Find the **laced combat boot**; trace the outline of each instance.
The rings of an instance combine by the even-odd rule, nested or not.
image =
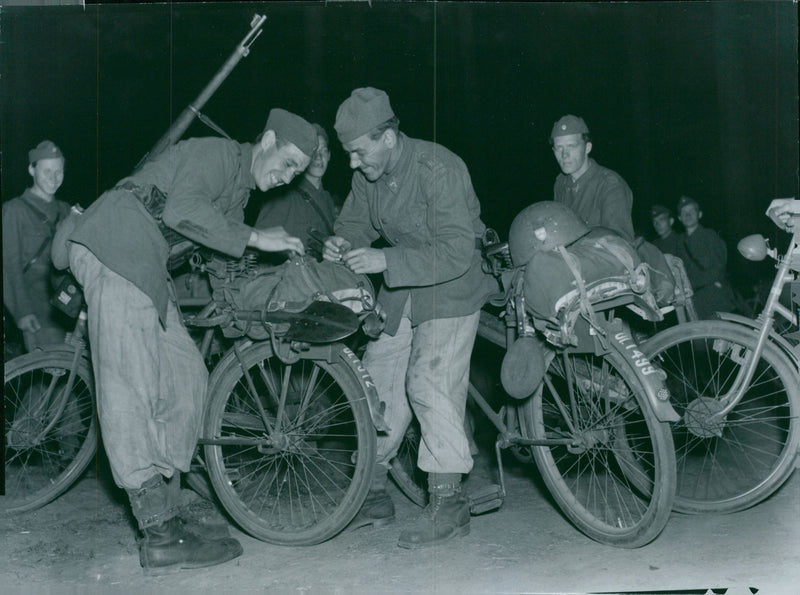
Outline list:
[[[387,490],[388,478],[388,470],[384,465],[376,464],[368,494],[360,510],[345,530],[350,531],[370,525],[376,528],[388,525],[395,520],[395,511],[393,502]]]
[[[411,527],[401,533],[397,546],[409,549],[415,549],[438,545],[446,542],[458,536],[466,536],[470,530],[470,518],[469,505],[466,497],[462,491],[460,483],[460,474],[440,474],[430,473],[429,478],[429,490],[430,498],[429,503],[416,523]]]

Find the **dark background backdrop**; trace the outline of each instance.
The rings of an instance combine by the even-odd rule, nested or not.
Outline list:
[[[593,135],[593,158],[623,175],[634,192],[634,222],[640,234],[652,235],[648,207],[657,202],[673,207],[683,192],[699,199],[704,211],[703,223],[719,231],[729,245],[729,270],[741,288],[767,268],[746,264],[734,250],[739,237],[756,231],[780,239],[763,214],[771,197],[798,195],[798,8],[795,2],[498,3],[351,2],[108,4],[79,7],[3,7],[0,17],[2,68],[2,196],[5,201],[28,187],[27,151],[46,137],[60,145],[68,161],[60,198],[85,205],[128,173],[211,78],[246,33],[255,12],[268,16],[261,36],[203,110],[236,140],[252,140],[263,128],[269,108],[280,106],[323,124],[331,134],[333,158],[325,182],[341,198],[348,192],[350,173],[332,127],[337,107],[356,86],[375,86],[387,91],[406,134],[439,142],[460,155],[468,165],[487,221],[505,237],[513,216],[529,203],[552,198],[552,184],[559,170],[547,142],[552,123],[566,112],[584,116]],[[196,121],[184,136],[214,134]]]

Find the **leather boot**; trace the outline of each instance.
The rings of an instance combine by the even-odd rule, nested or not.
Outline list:
[[[175,570],[201,568],[216,565],[233,559],[241,555],[243,551],[241,544],[233,538],[213,540],[205,539],[185,530],[177,517],[143,529],[143,538],[140,542],[140,563],[143,568],[153,574],[160,574]]]
[[[470,530],[470,521],[469,502],[460,487],[460,474],[429,474],[429,487],[430,499],[428,505],[417,522],[411,527],[401,533],[398,542],[398,546],[409,549],[416,549],[445,543],[458,536],[466,536]]]
[[[348,532],[366,526],[371,525],[376,528],[388,525],[395,520],[395,511],[393,502],[385,488],[378,490],[370,490],[361,508],[355,517],[347,527]]]
[[[206,539],[219,539],[231,537],[228,520],[220,511],[216,503],[204,499],[193,491],[182,488],[181,483],[181,473],[176,471],[170,480],[166,480],[169,502],[172,509],[177,510],[177,517],[183,528],[197,536]]]

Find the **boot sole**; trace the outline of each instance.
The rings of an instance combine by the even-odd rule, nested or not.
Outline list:
[[[216,566],[226,563],[237,558],[242,555],[243,549],[240,544],[238,549],[231,552],[230,556],[223,559],[206,562],[188,563],[190,562],[181,562],[170,565],[151,567],[143,567],[143,571],[146,576],[162,576],[176,573],[185,570],[192,570]]]
[[[395,522],[395,516],[385,518],[360,521],[358,522],[354,520],[345,528],[344,533],[348,533],[365,527],[371,526],[376,529],[390,525]]]
[[[458,527],[448,536],[444,538],[432,541],[417,543],[398,540],[398,546],[405,549],[422,549],[427,547],[431,547],[443,544],[453,540],[457,537],[462,537],[467,536],[470,532],[470,525],[467,524],[460,527]]]

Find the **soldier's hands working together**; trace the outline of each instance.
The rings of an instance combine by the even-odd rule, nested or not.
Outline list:
[[[355,273],[362,274],[383,273],[387,268],[386,259],[383,250],[368,247],[351,250],[351,243],[339,236],[331,236],[326,240],[323,251],[323,259],[335,262],[342,262]]]

